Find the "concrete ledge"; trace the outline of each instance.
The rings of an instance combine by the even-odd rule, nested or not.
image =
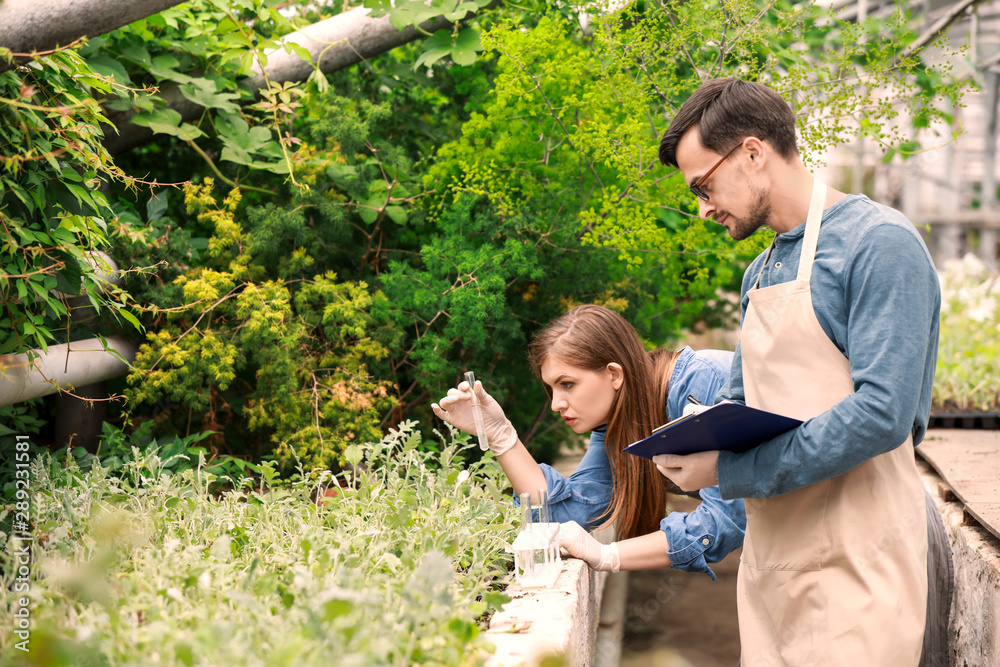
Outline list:
[[[955,577],[953,602],[949,629],[952,642],[950,664],[956,667],[988,667],[1000,664],[1000,541],[968,515],[949,485],[925,462],[918,459],[924,483],[934,499],[942,516],[952,546]]]
[[[486,662],[491,667],[525,666],[536,667],[547,659],[555,658],[558,664],[583,667],[592,665],[601,594],[606,573],[593,571],[585,562],[575,559],[563,560],[562,571],[552,588],[522,588],[514,583],[505,592],[513,599],[492,617],[486,636],[496,647],[496,651]]]
[[[523,588],[514,583],[505,592],[513,599],[492,617],[485,636],[497,647],[494,654],[486,659],[488,667],[540,666],[544,663],[580,667],[617,666],[616,649],[620,648],[620,627],[599,628],[604,588],[609,576],[607,572],[594,572],[583,560],[565,559],[559,576],[552,588]],[[585,452],[585,446],[572,450],[564,450],[552,466],[567,478],[575,470]],[[615,540],[614,528],[605,528],[593,532],[594,538],[605,545]],[[619,595],[614,595],[615,603],[624,606],[624,588]],[[618,610],[607,615],[609,619],[621,618],[623,614]],[[595,647],[599,633],[604,639],[599,647]],[[613,662],[605,661],[604,656],[610,656]]]
[[[608,574],[605,580],[601,602],[594,651],[593,667],[619,667],[621,660],[629,582],[629,572],[623,571],[616,573]]]

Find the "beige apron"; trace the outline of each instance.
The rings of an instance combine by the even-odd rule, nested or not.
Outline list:
[[[738,579],[738,607],[743,667],[803,667],[834,666],[911,667],[918,664],[924,627],[927,589],[925,500],[915,464],[911,437],[899,447],[869,460],[841,476],[772,498],[746,500],[747,528]],[[810,279],[827,186],[815,180],[796,280],[759,289],[760,275],[751,291],[740,338],[746,404],[806,421],[816,417],[854,392],[849,361],[823,331],[811,305]]]

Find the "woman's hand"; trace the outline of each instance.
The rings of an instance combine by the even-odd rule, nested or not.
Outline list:
[[[686,403],[682,411],[682,416],[696,415],[706,411],[715,406],[709,405],[696,404],[688,402],[690,403]]]
[[[518,436],[512,424],[506,417],[501,407],[482,387],[482,383],[476,380],[475,391],[482,411],[483,421],[490,449],[497,457],[509,450],[518,442]],[[434,413],[444,421],[467,433],[476,434],[476,427],[472,409],[472,390],[464,380],[458,387],[449,390],[447,396],[431,406]]]
[[[620,557],[617,543],[601,544],[575,521],[560,524],[559,541],[561,552],[566,555],[583,560],[594,570],[603,571],[618,572],[621,565]]]

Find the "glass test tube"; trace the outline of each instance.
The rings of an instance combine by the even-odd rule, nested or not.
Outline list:
[[[471,405],[478,438],[480,447],[482,451],[486,451],[489,447],[488,439],[485,428],[481,406],[477,395],[475,391],[475,377],[472,371],[465,372],[465,379],[469,386],[472,393]]]
[[[531,500],[528,492],[520,493],[520,501],[522,514],[521,519],[521,531],[530,531],[533,521]]]

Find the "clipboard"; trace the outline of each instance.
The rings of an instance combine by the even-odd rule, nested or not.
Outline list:
[[[625,452],[648,459],[661,454],[685,455],[701,451],[724,450],[738,452],[747,450],[803,424],[800,420],[753,408],[737,403],[723,402],[696,414],[690,414],[674,420],[658,428],[649,436],[624,448]]]

